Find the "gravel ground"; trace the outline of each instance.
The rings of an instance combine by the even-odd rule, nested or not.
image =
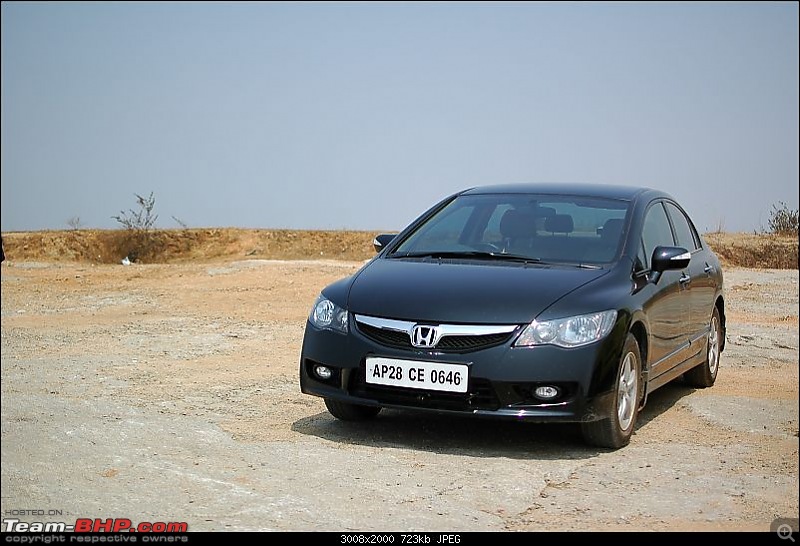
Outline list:
[[[65,522],[79,517],[188,522],[190,530],[451,530],[455,531],[652,529],[657,530],[767,530],[775,517],[798,517],[798,270],[726,270],[728,340],[716,386],[699,391],[676,382],[652,394],[629,447],[613,452],[585,447],[575,426],[497,422],[389,411],[370,424],[342,424],[328,415],[321,400],[298,393],[297,366],[305,319],[317,292],[327,283],[357,270],[359,263],[251,261],[183,265],[89,266],[84,264],[4,263],[2,269],[2,507],[4,517],[19,510],[62,511]]]

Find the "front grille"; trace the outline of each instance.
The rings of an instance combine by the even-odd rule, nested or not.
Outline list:
[[[478,336],[449,336],[443,337],[437,345],[436,349],[447,352],[467,352],[496,346],[504,343],[509,340],[513,332],[511,333],[503,333]]]
[[[470,378],[467,393],[441,392],[380,385],[367,384],[365,379],[366,375],[363,363],[356,373],[351,374],[349,389],[350,393],[355,396],[372,399],[381,403],[394,405],[456,411],[489,410],[497,410],[500,406],[500,402],[491,384],[488,380],[477,378]]]
[[[440,352],[459,353],[471,352],[496,346],[506,343],[515,332],[481,335],[462,335],[444,336],[433,349]],[[359,331],[367,337],[380,344],[390,347],[409,350],[415,350],[410,341],[409,335],[405,332],[380,328],[360,322],[356,322]]]
[[[367,337],[383,345],[397,348],[408,349],[412,348],[408,334],[404,332],[400,332],[393,330],[384,329],[357,322],[358,329]]]

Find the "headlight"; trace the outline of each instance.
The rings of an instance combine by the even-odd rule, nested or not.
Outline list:
[[[320,329],[328,329],[344,333],[348,333],[348,314],[346,310],[336,305],[322,295],[320,295],[314,305],[309,317],[309,322],[316,327]]]
[[[551,344],[567,348],[577,347],[589,344],[601,339],[610,332],[616,320],[617,314],[616,309],[602,312],[547,321],[539,322],[535,320],[526,327],[515,343],[515,346],[526,347]]]

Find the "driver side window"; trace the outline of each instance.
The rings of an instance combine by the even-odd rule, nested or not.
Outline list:
[[[645,218],[642,234],[642,244],[644,255],[639,257],[644,259],[645,268],[650,268],[650,262],[654,249],[658,246],[674,246],[674,239],[666,212],[662,203],[658,201],[649,209]]]

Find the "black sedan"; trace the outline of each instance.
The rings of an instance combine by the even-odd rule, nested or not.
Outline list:
[[[589,185],[516,185],[475,188],[455,194],[434,206],[398,235],[379,235],[374,242],[378,255],[356,273],[325,288],[314,304],[305,331],[300,366],[301,392],[323,397],[330,413],[342,420],[360,420],[375,417],[383,406],[533,421],[580,422],[586,442],[615,449],[627,444],[649,393],[681,375],[691,386],[710,387],[715,381],[725,340],[725,311],[722,270],[715,254],[709,249],[680,205],[666,193],[644,188]]]

